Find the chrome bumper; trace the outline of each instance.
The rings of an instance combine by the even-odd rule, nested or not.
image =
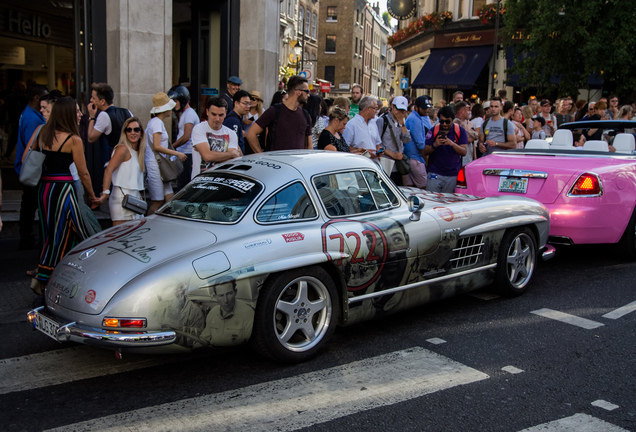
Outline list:
[[[549,245],[545,245],[541,250],[541,256],[543,261],[546,261],[551,259],[555,256],[556,250],[553,246]]]
[[[176,333],[173,331],[145,331],[141,332],[112,330],[106,330],[79,325],[75,322],[65,323],[61,323],[58,319],[44,313],[43,311],[44,307],[39,307],[28,312],[27,317],[28,321],[33,324],[38,315],[42,315],[50,320],[59,324],[59,328],[55,334],[55,339],[60,342],[70,341],[95,346],[107,348],[144,347],[151,347],[172,344],[176,339]]]

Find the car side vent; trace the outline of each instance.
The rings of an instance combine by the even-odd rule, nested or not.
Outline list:
[[[215,169],[225,170],[223,169],[229,169],[235,164],[227,164],[220,166]]]
[[[455,269],[470,266],[476,264],[479,258],[482,254],[483,239],[483,235],[475,235],[477,236],[472,236],[461,238],[458,241],[457,247],[453,249],[453,257],[450,261],[453,269]]]
[[[252,168],[252,166],[250,165],[246,165],[242,164],[244,165],[236,165],[231,168],[231,170],[239,170],[246,171]]]

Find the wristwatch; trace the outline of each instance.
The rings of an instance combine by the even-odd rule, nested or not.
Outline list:
[[[109,195],[110,195],[111,191],[110,193],[110,190],[106,190],[102,191],[102,194]]]
[[[96,118],[89,118],[89,121],[93,120],[91,121],[96,121]]]

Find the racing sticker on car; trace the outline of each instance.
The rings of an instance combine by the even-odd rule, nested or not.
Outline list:
[[[138,219],[140,220],[131,221],[124,224],[112,227],[100,233],[99,233],[82,243],[86,247],[76,248],[66,255],[72,255],[84,252],[92,248],[96,248],[98,246],[119,238],[123,237],[135,231],[141,227],[146,223],[146,219]]]
[[[300,241],[304,240],[305,236],[305,235],[299,232],[295,232],[293,233],[281,234],[284,239],[286,243]]]
[[[434,209],[439,216],[446,221],[449,222],[453,221],[455,215],[451,209],[444,207],[434,207]]]
[[[95,300],[96,296],[96,292],[94,290],[90,290],[86,293],[85,298],[86,303],[90,304]]]

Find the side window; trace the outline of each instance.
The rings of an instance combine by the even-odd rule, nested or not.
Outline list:
[[[317,214],[304,186],[300,183],[294,183],[273,195],[261,208],[258,212],[256,218],[260,222],[276,222],[315,218]]]
[[[354,171],[318,176],[312,179],[329,217],[338,217],[378,211],[391,208],[400,204],[399,200],[381,178],[374,171]]]

